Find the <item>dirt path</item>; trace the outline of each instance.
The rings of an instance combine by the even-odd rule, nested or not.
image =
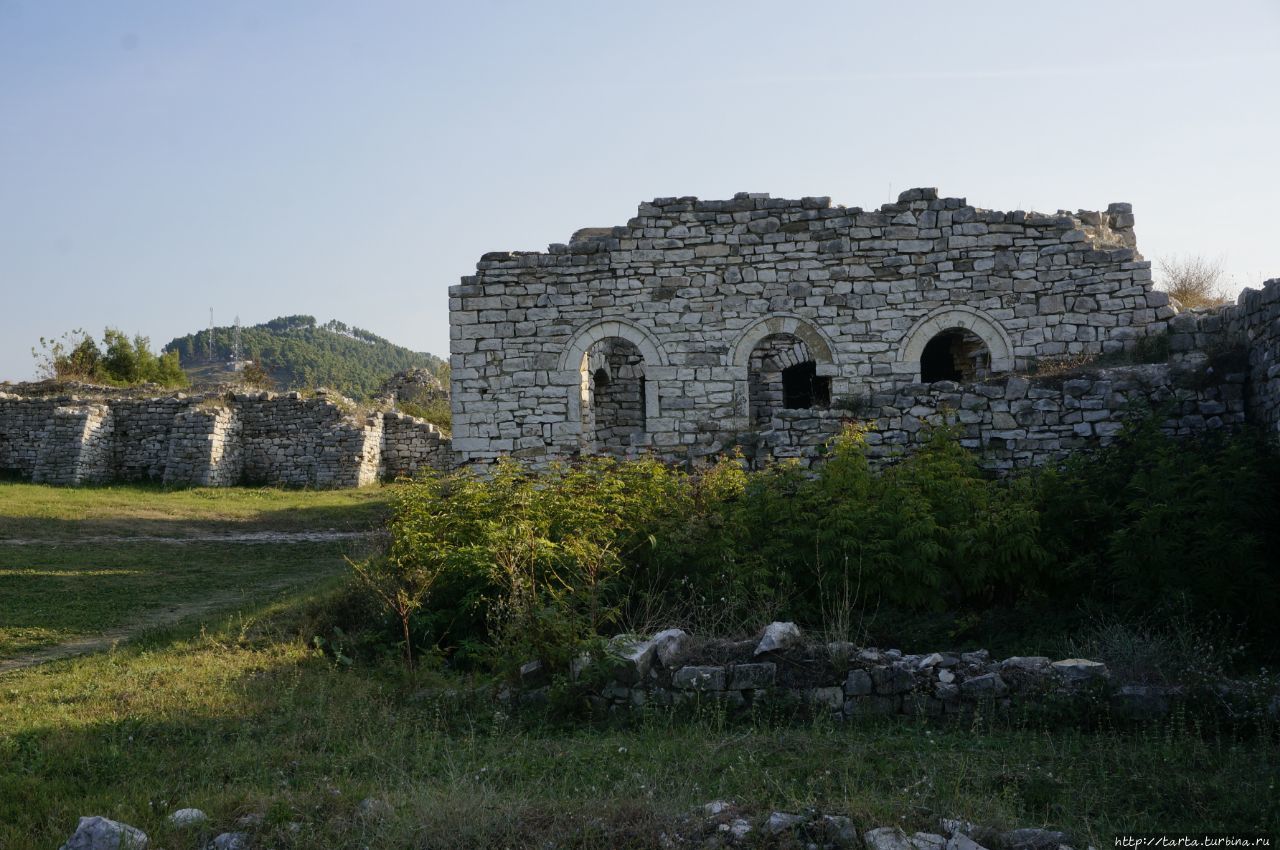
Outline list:
[[[195,543],[234,543],[259,544],[328,542],[369,536],[375,532],[331,531],[279,532],[275,531],[199,533],[181,537],[159,536],[125,536],[111,535],[81,536],[54,538],[0,538],[0,545],[23,546],[47,546],[152,543],[186,544]]]
[[[312,577],[295,577],[209,595],[197,602],[160,608],[127,625],[76,638],[6,659],[0,659],[0,675],[50,662],[109,649],[149,629],[173,625],[185,620],[232,607],[238,602],[247,600],[250,594],[271,593],[301,584]]]

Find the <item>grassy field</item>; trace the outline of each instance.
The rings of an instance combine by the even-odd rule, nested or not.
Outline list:
[[[374,527],[386,511],[387,490],[311,492],[237,488],[170,491],[135,487],[60,489],[28,484],[0,484],[0,623],[0,663],[29,652],[86,635],[113,634],[182,621],[189,614],[209,615],[228,610],[292,586],[323,581],[343,571],[342,553],[355,545],[348,538],[277,544],[211,542],[210,537],[248,533],[359,532]],[[136,537],[159,538],[130,543]]]
[[[491,685],[438,671],[409,678],[392,661],[339,663],[311,643],[341,587],[341,543],[185,544],[146,542],[94,547],[68,545],[20,547],[28,566],[5,560],[0,627],[12,647],[100,630],[231,587],[219,608],[141,632],[112,650],[0,674],[0,850],[56,847],[71,834],[80,815],[103,814],[144,828],[159,848],[195,848],[246,814],[263,814],[257,847],[479,848],[502,847],[657,847],[682,816],[712,799],[732,799],[753,815],[807,808],[852,816],[862,828],[891,824],[927,830],[945,815],[996,827],[1050,826],[1101,849],[1121,830],[1280,830],[1280,750],[1273,731],[1203,728],[1178,717],[1136,728],[1050,726],[1039,720],[983,717],[961,724],[890,718],[846,724],[773,717],[730,722],[712,710],[677,717],[658,712],[624,723],[589,726],[511,717],[488,698]],[[130,517],[167,517],[183,529],[240,528],[300,530],[368,525],[383,509],[386,491],[354,494],[116,490],[54,491],[21,487],[0,493],[0,513],[25,523],[27,536],[44,538],[80,514],[131,535]],[[204,837],[170,829],[164,816],[183,806],[201,807],[212,819]],[[388,804],[380,816],[361,811],[367,796]]]

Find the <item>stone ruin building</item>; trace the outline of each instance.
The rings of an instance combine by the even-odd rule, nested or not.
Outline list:
[[[1152,285],[1150,265],[1137,252],[1131,206],[1051,214],[986,211],[928,189],[914,189],[874,211],[832,206],[828,198],[779,199],[742,193],[727,201],[657,198],[623,227],[581,230],[545,253],[486,253],[472,275],[450,288],[452,441],[429,423],[398,411],[391,398],[365,409],[335,394],[241,392],[152,397],[31,385],[0,388],[0,474],[53,483],[153,480],[176,485],[275,484],[349,488],[430,468],[489,463],[508,454],[538,463],[596,453],[650,455],[690,465],[727,451],[740,451],[756,465],[784,458],[809,464],[850,419],[869,424],[869,452],[878,463],[907,451],[944,417],[959,425],[963,441],[994,472],[1041,463],[1112,440],[1135,404],[1158,410],[1168,430],[1180,435],[1252,422],[1280,433],[1280,279],[1241,294],[1237,304],[1210,311],[1182,312]],[[404,374],[389,381],[385,393],[424,404],[444,394],[429,374]]]
[[[622,227],[584,229],[544,252],[491,252],[450,292],[453,446],[458,462],[486,462],[507,454],[536,460],[605,452],[626,456],[648,451],[671,461],[689,462],[737,448],[758,461],[786,457],[812,459],[847,419],[871,420],[872,454],[884,458],[907,448],[944,409],[964,430],[964,441],[995,469],[1038,463],[1115,435],[1134,401],[1164,405],[1172,431],[1185,432],[1239,424],[1251,416],[1276,428],[1278,381],[1274,370],[1280,285],[1274,281],[1217,314],[1179,314],[1165,293],[1152,289],[1150,264],[1137,253],[1131,205],[1113,203],[1104,211],[1043,213],[987,211],[929,189],[911,189],[875,211],[833,206],[825,196],[790,200],[743,192],[730,200],[658,198]],[[1033,373],[1074,361],[1121,362],[1154,358],[1172,348],[1165,362],[1034,378]]]

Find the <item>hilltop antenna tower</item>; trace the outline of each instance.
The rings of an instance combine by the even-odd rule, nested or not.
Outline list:
[[[240,318],[237,314],[234,321],[233,340],[233,352],[232,359],[235,364],[239,364],[242,358],[242,348],[241,323]]]
[[[214,312],[213,307],[209,307],[209,320],[207,346],[207,360],[211,363],[214,359]]]

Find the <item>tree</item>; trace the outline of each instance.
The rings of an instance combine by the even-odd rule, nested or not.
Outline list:
[[[176,349],[160,356],[151,351],[149,338],[137,334],[131,339],[119,329],[105,328],[101,347],[83,330],[77,329],[56,340],[40,339],[40,349],[33,349],[39,374],[46,379],[71,380],[120,386],[154,383],[167,387],[187,387],[188,380],[180,365]]]
[[[1222,286],[1223,267],[1221,259],[1210,259],[1198,255],[1185,258],[1173,257],[1160,258],[1158,265],[1165,291],[1186,309],[1221,306],[1232,301]]]

